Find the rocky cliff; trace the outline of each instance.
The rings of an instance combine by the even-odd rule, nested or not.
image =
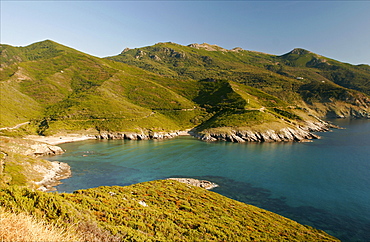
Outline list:
[[[102,132],[98,135],[96,135],[97,140],[98,139],[120,139],[135,140],[139,140],[160,139],[164,139],[173,138],[180,135],[184,131],[178,131],[174,132],[142,132],[138,133],[130,132]]]
[[[235,130],[231,130],[227,133],[214,133],[210,132],[198,134],[193,135],[200,139],[206,141],[227,141],[240,143],[247,142],[274,142],[291,141],[304,142],[308,141],[312,139],[319,139],[321,137],[311,132],[324,132],[329,131],[329,128],[340,128],[336,126],[323,121],[321,122],[306,122],[306,126],[295,126],[283,128],[279,130],[268,129],[263,131],[241,130],[242,129]]]

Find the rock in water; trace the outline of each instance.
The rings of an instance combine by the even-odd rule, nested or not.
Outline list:
[[[213,188],[218,187],[218,185],[209,181],[204,180],[200,180],[191,178],[169,178],[166,180],[175,180],[179,182],[187,184],[198,187],[204,188],[208,190]]]

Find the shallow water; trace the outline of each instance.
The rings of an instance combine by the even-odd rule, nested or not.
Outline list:
[[[71,167],[73,176],[57,187],[60,192],[71,192],[75,190],[105,185],[127,185],[135,183],[171,177],[189,177],[205,179],[215,182],[220,186],[212,190],[228,197],[264,208],[300,222],[326,231],[346,241],[370,241],[370,120],[336,120],[333,122],[347,129],[318,134],[324,138],[308,143],[249,143],[241,144],[225,142],[207,143],[188,136],[169,140],[131,141],[125,140],[101,141],[93,140],[64,144],[60,146],[68,151],[64,154],[49,159],[67,162]]]

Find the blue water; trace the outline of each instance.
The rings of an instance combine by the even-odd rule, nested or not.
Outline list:
[[[320,134],[323,139],[308,143],[249,143],[241,144],[225,142],[207,143],[188,136],[169,140],[131,141],[126,140],[102,141],[92,140],[60,145],[67,153],[49,159],[66,162],[71,166],[72,176],[56,188],[61,192],[66,192],[105,185],[127,185],[135,183],[171,177],[189,177],[212,180],[220,185],[214,191],[237,200],[261,207],[297,221],[323,230],[345,241],[370,241],[370,120],[332,120],[345,129]]]

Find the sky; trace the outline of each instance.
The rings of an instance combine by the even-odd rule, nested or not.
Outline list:
[[[1,27],[0,43],[15,46],[24,46],[43,40],[48,39],[98,57],[118,55],[124,48],[135,48],[149,46],[159,42],[173,42],[183,45],[194,43],[205,43],[214,44],[230,50],[235,47],[277,55],[285,54],[295,48],[303,48],[318,54],[344,62],[354,64],[370,64],[370,1],[321,1],[317,0],[283,1],[183,1],[128,1],[124,0],[106,1],[61,1],[1,0]]]

